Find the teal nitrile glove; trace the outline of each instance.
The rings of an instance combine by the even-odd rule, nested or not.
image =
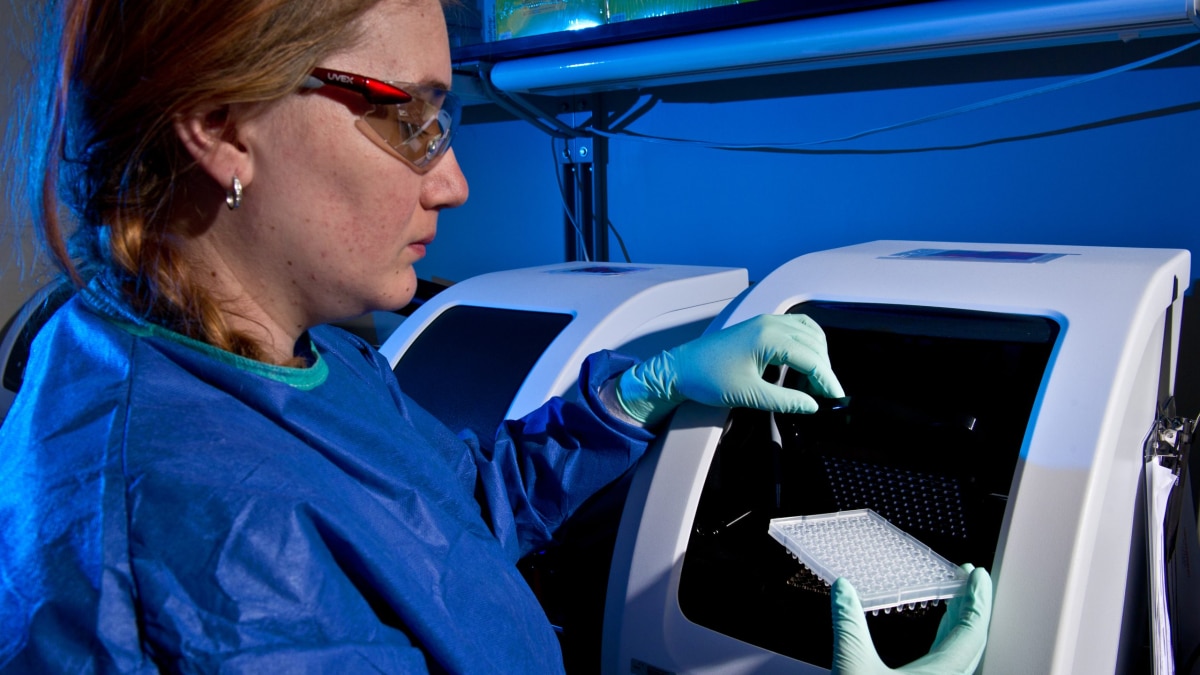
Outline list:
[[[642,362],[622,374],[616,385],[616,398],[629,416],[646,425],[653,425],[686,399],[712,406],[745,407],[784,413],[815,412],[819,406],[810,395],[763,381],[763,372],[768,365],[786,366],[806,375],[814,392],[832,398],[846,396],[830,365],[824,333],[812,319],[802,315],[762,315],[715,333],[711,333]]]
[[[993,587],[987,571],[967,564],[962,567],[969,573],[966,593],[949,601],[930,651],[927,655],[894,670],[887,667],[879,658],[873,644],[859,598],[852,585],[844,578],[837,579],[831,588],[834,632],[834,654],[832,672],[836,675],[882,675],[896,673],[907,675],[969,675],[975,671],[983,655],[990,621]]]

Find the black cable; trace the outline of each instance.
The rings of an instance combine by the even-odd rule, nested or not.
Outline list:
[[[610,219],[605,219],[609,230],[615,237],[622,251],[626,263],[631,263],[632,261],[622,237],[617,229]]]
[[[545,133],[554,137],[570,138],[580,136],[581,132],[565,124],[553,116],[546,115],[535,107],[515,94],[501,91],[494,86],[490,79],[491,64],[477,64],[477,78],[489,99],[514,116],[529,123]]]

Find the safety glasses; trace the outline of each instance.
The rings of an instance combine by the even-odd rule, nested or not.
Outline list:
[[[424,173],[432,169],[438,159],[449,149],[453,133],[459,122],[461,111],[460,101],[452,92],[431,86],[408,83],[381,81],[350,73],[318,67],[313,69],[303,88],[308,90],[331,86],[359,94],[371,106],[354,124],[359,131],[386,152],[406,163],[419,173]]]

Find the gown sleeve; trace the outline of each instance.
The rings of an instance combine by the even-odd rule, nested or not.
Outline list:
[[[514,561],[552,541],[555,532],[582,504],[637,463],[655,436],[649,431],[609,412],[599,397],[603,384],[635,363],[633,359],[604,350],[589,357],[582,365],[577,395],[571,400],[556,397],[519,420],[504,421],[494,439],[483,442],[464,431],[462,435],[474,454],[478,473],[476,492],[485,517],[498,540]]]

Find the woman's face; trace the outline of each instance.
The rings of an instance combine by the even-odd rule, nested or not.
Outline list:
[[[423,176],[373,143],[354,126],[363,109],[362,99],[331,86],[290,96],[238,126],[239,140],[250,153],[254,173],[247,183],[241,208],[231,214],[238,225],[225,234],[243,291],[284,331],[294,334],[318,324],[376,310],[396,310],[411,301],[417,284],[413,267],[435,238],[439,210],[460,205],[467,199],[467,184],[451,150]],[[448,37],[438,0],[384,0],[362,17],[362,38],[355,47],[328,58],[318,65],[379,80],[429,84],[449,89],[451,75]]]

